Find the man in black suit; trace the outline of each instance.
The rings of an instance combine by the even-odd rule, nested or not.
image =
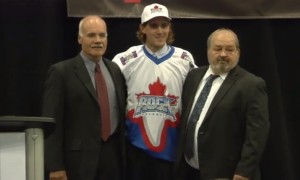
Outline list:
[[[107,46],[107,30],[105,21],[101,18],[97,16],[88,16],[80,20],[78,40],[82,50],[76,57],[63,61],[53,65],[49,68],[48,76],[45,89],[43,105],[43,116],[56,118],[56,126],[54,131],[45,141],[45,164],[47,175],[50,180],[98,180],[102,179],[119,180],[124,176],[124,128],[126,97],[126,87],[124,78],[118,66],[110,61],[102,57],[106,50]],[[107,86],[108,101],[106,105],[110,111],[101,112],[100,102],[97,98],[102,98],[103,94],[96,93],[98,79],[95,75],[95,66],[99,64]],[[101,138],[101,120],[102,115],[109,115],[110,123],[109,134],[108,138]]]
[[[215,31],[209,36],[207,43],[207,51],[208,61],[210,65],[197,68],[189,72],[185,81],[183,89],[182,104],[182,120],[180,124],[180,136],[175,167],[177,179],[200,180],[228,179],[239,180],[255,180],[260,179],[259,170],[260,159],[266,142],[269,130],[268,103],[265,81],[261,78],[254,75],[237,65],[239,60],[240,54],[239,42],[237,36],[232,30],[223,28]],[[194,108],[199,95],[202,90],[204,85],[211,74],[218,75],[213,82],[207,98],[202,109],[198,109]],[[188,140],[187,137],[190,131],[188,128],[191,122],[191,115],[194,109],[202,113],[196,118],[195,131]],[[190,139],[193,144],[188,143]]]

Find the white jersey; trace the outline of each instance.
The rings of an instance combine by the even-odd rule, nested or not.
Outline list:
[[[144,45],[130,47],[127,51],[116,55],[112,61],[118,64],[126,80],[128,90],[127,113],[126,128],[127,126],[127,136],[130,142],[135,146],[142,149],[150,155],[154,157],[170,161],[174,160],[176,142],[177,140],[177,132],[176,128],[180,119],[182,87],[187,74],[195,65],[191,53],[180,48],[169,46],[170,49],[167,54],[160,58],[156,58],[147,51]]]

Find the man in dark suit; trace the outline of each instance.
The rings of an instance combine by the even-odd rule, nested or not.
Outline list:
[[[76,57],[63,61],[53,65],[49,68],[48,76],[45,89],[43,107],[43,116],[52,117],[56,119],[56,126],[54,131],[45,141],[45,164],[47,175],[50,180],[58,179],[61,180],[120,180],[124,175],[124,126],[126,99],[126,87],[124,78],[118,66],[110,61],[102,57],[106,50],[107,46],[107,30],[105,21],[101,18],[97,16],[88,16],[80,20],[78,40],[82,50]],[[108,100],[106,106],[100,106],[100,99],[105,96],[96,92],[98,80],[95,69],[96,65],[99,65],[105,80]],[[102,139],[101,133],[105,130],[101,130],[103,115],[108,115],[110,125],[108,137]],[[103,107],[109,108],[109,111],[101,112]]]
[[[176,175],[177,179],[200,180],[229,179],[238,180],[255,180],[260,179],[259,172],[260,159],[266,142],[269,130],[268,103],[265,81],[261,78],[254,75],[237,65],[239,60],[240,54],[239,42],[237,36],[232,30],[223,28],[215,31],[209,36],[207,43],[208,48],[207,51],[208,61],[210,65],[197,68],[189,72],[185,81],[183,89],[182,104],[182,120],[180,124],[180,135],[176,161],[175,165]],[[211,74],[218,75],[213,82],[204,105],[201,109],[194,108],[199,95]],[[191,114],[194,110],[202,112],[197,117],[193,127],[195,131],[189,139],[187,137],[190,132],[189,125],[193,122]]]

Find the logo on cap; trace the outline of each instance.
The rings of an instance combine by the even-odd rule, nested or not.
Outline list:
[[[168,20],[172,19],[169,17],[168,9],[164,6],[159,4],[153,4],[146,6],[143,11],[142,14],[141,19],[141,23],[144,23],[156,17],[164,17],[170,19]]]
[[[161,8],[157,5],[155,5],[154,8],[151,9],[151,13],[162,13],[163,12],[162,9],[163,8]]]

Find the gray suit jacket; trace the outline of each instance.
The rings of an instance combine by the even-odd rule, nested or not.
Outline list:
[[[269,129],[268,102],[265,83],[263,79],[256,76],[237,66],[230,72],[215,96],[209,108],[198,133],[198,147],[199,165],[202,179],[206,180],[218,178],[225,178],[232,179],[233,175],[237,174],[254,179],[259,179],[259,165],[261,156],[266,142]],[[193,102],[197,89],[198,85],[203,77],[209,66],[205,66],[193,70],[189,73],[184,83],[182,101],[182,113],[180,125],[179,146],[178,145],[177,157],[175,165],[176,172],[181,171],[181,166],[184,160],[183,150],[184,150],[187,121],[191,110]]]
[[[100,112],[96,92],[84,63],[80,55],[75,57],[52,65],[49,69],[44,95],[43,106],[43,111],[42,115],[46,117],[53,117],[56,121],[56,127],[54,131],[45,141],[45,158],[46,172],[66,169],[70,179],[87,180],[93,180],[96,170],[98,164],[99,154],[103,145],[100,138]],[[126,100],[126,94],[127,92],[124,78],[119,68],[115,63],[103,58],[105,64],[111,75],[116,91],[117,103],[119,110],[119,123],[116,131],[119,137],[119,142],[120,146],[118,150],[120,158],[125,158],[124,144],[124,127]],[[124,159],[119,159],[119,161],[110,163],[123,163],[122,165],[124,168]]]

